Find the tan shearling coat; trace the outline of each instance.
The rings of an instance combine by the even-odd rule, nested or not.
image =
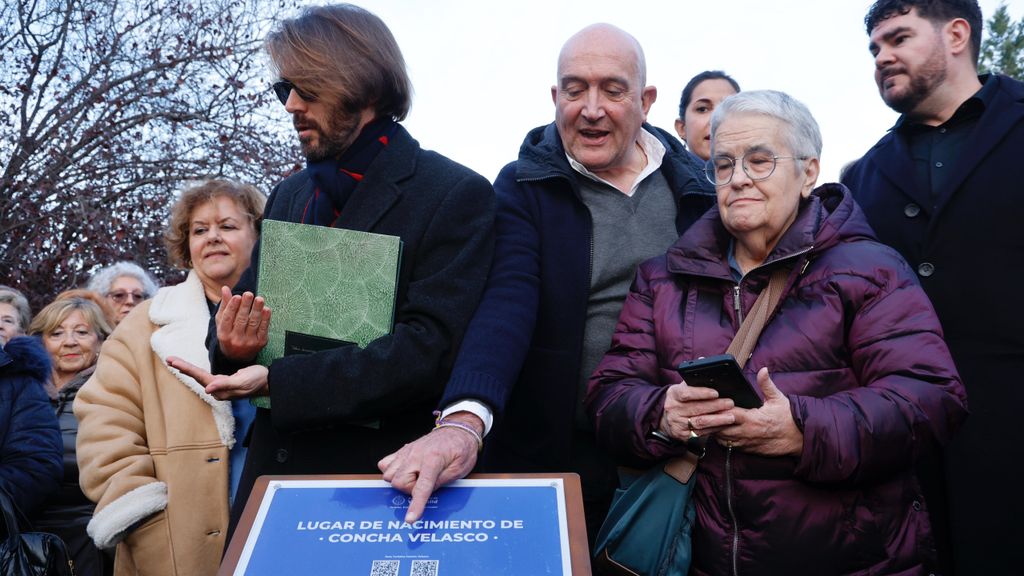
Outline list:
[[[167,356],[178,356],[198,366],[210,369],[205,345],[209,315],[201,283],[193,271],[184,283],[160,289],[151,301],[142,304],[126,317],[104,344],[94,375],[80,390],[73,409],[80,422],[77,446],[82,490],[98,505],[87,531],[100,548],[116,547],[115,575],[203,576],[216,574],[228,525],[229,448],[234,444],[234,421],[230,402],[213,399],[195,380],[166,365]]]

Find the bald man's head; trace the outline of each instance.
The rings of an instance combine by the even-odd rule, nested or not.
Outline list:
[[[572,36],[564,45],[559,55],[557,84],[552,87],[552,97],[556,107],[556,122],[564,149],[571,157],[599,176],[604,172],[611,176],[624,171],[635,170],[638,164],[642,167],[645,157],[637,151],[637,142],[648,112],[656,97],[656,88],[646,86],[646,73],[643,51],[635,38],[617,27],[603,23],[589,26]]]
[[[599,50],[616,53],[638,74],[637,79],[638,86],[644,86],[646,82],[646,66],[645,57],[641,46],[634,36],[613,25],[605,23],[597,23],[585,27],[567,40],[559,53],[557,76],[561,77],[565,60],[590,51]]]

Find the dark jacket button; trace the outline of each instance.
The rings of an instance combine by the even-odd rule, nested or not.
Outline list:
[[[920,511],[922,508],[920,501],[915,500],[912,504],[912,508],[916,511]]]
[[[905,216],[909,218],[913,218],[919,215],[921,211],[920,206],[914,203],[910,203],[905,206],[904,211]]]
[[[275,459],[280,463],[284,463],[288,460],[289,454],[287,450],[282,448],[277,450],[275,455]]]
[[[917,268],[918,274],[922,277],[929,277],[934,274],[935,270],[934,265],[928,262],[922,262]]]

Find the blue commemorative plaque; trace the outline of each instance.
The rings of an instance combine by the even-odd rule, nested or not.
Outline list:
[[[235,563],[230,550],[227,559],[234,565],[222,568],[221,573],[239,576],[277,576],[283,574],[342,574],[354,576],[529,576],[573,574],[573,557],[571,553],[565,477],[483,478],[460,480],[438,490],[431,497],[421,520],[410,525],[403,521],[411,498],[382,480],[364,479],[269,479],[250,527],[232,541],[232,549],[244,536],[244,543]]]

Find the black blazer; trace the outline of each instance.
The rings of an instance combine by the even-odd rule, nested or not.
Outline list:
[[[1018,479],[1007,473],[1007,454],[1018,453],[1024,442],[1024,431],[1018,420],[1024,396],[1024,308],[1017,296],[1024,284],[1024,84],[1004,76],[997,76],[995,93],[951,168],[954,174],[933,204],[928,190],[918,190],[907,141],[896,131],[890,131],[844,174],[843,180],[867,215],[880,240],[896,248],[918,272],[918,278],[934,304],[965,387],[971,415],[946,451],[946,488],[957,573],[982,574],[1012,573],[1024,564],[1024,547],[998,544],[1024,540],[1024,499],[1004,497],[1017,490]],[[934,500],[932,508],[941,508],[944,502]]]
[[[400,236],[403,242],[393,332],[360,349],[353,346],[275,360],[268,369],[272,410],[258,410],[236,506],[246,498],[256,476],[264,474],[377,473],[376,461],[430,430],[433,410],[441,394],[466,327],[481,294],[493,253],[494,190],[482,176],[436,153],[423,150],[402,126],[388,145],[373,162],[336,222],[337,227]],[[304,170],[284,180],[272,193],[264,210],[267,219],[301,222],[301,214],[314,189]],[[258,245],[251,265],[235,290],[254,287],[256,277]]]

